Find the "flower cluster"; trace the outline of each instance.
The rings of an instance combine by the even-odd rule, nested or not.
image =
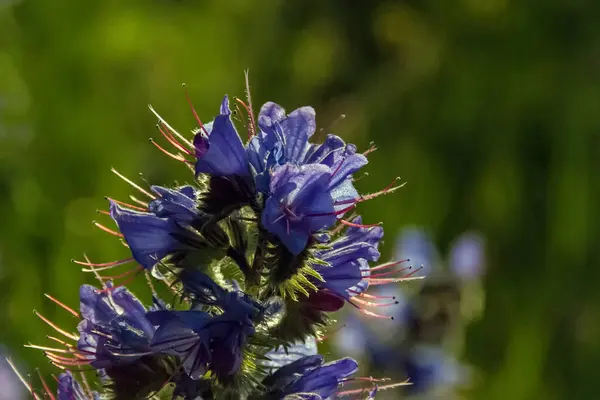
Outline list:
[[[132,205],[110,198],[107,214],[119,230],[96,223],[99,228],[118,237],[131,255],[115,262],[73,261],[96,275],[102,287],[81,286],[79,312],[50,298],[81,320],[74,335],[39,316],[65,337],[55,339],[59,346],[29,346],[43,350],[53,364],[72,371],[96,369],[101,385],[88,384],[83,374],[79,384],[70,371],[60,375],[57,399],[222,399],[275,400],[292,399],[319,400],[341,395],[372,400],[377,392],[404,384],[354,376],[359,365],[349,358],[326,363],[315,346],[332,322],[331,314],[349,303],[362,313],[375,318],[391,318],[375,311],[379,307],[397,303],[366,293],[369,287],[411,279],[401,261],[372,266],[378,259],[383,230],[380,224],[364,225],[355,210],[360,203],[399,188],[396,181],[380,192],[360,196],[354,184],[354,174],[367,164],[367,156],[374,148],[360,154],[355,146],[330,133],[320,145],[308,141],[316,131],[315,110],[303,106],[289,113],[273,102],[265,103],[255,119],[250,100],[236,99],[233,113],[226,95],[215,118],[203,124],[192,106],[198,125],[190,140],[173,129],[158,114],[158,130],[175,150],[174,154],[154,141],[150,141],[164,153],[186,165],[193,173],[187,186],[144,188],[114,171],[147,199],[131,196]],[[154,294],[152,305],[148,308],[117,280],[145,274]],[[125,273],[104,277],[103,272],[127,265],[135,265]],[[164,283],[172,299],[159,296],[152,282]],[[236,121],[245,124],[249,139],[244,143],[236,128]],[[45,382],[45,395],[32,390],[35,399],[54,398]]]

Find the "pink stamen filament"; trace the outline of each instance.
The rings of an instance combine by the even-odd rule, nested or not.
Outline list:
[[[72,260],[73,263],[80,265],[90,267],[94,267],[91,269],[82,269],[82,271],[87,272],[94,272],[106,270],[110,269],[132,262],[134,258],[128,258],[126,259],[104,263],[94,263],[84,262],[76,260]]]
[[[130,195],[129,198],[133,201],[144,207],[143,211],[148,209],[148,203],[140,200],[135,197],[136,196]]]
[[[357,303],[364,306],[373,307],[386,307],[396,305],[400,302],[396,301],[390,303],[386,303],[382,304],[368,301],[367,300],[363,300],[355,296],[352,300]]]
[[[338,215],[343,214],[348,211],[356,207],[356,204],[355,204],[350,205],[350,206],[340,210],[330,213],[326,213],[308,214],[305,216],[309,217],[317,217],[333,215]]]
[[[372,228],[377,226],[381,226],[381,223],[371,224],[359,224],[351,222],[341,219],[338,221],[344,225],[352,227],[359,228],[367,229]]]
[[[112,235],[123,238],[124,237],[123,234],[122,234],[107,227],[95,221],[93,221],[93,224],[102,230]]]
[[[252,132],[252,136],[254,136],[255,132],[256,126],[253,113],[253,110],[251,94],[249,80],[249,73],[246,69],[245,74],[246,94],[248,102],[248,106],[250,119],[253,131]]]
[[[153,200],[157,197],[153,195],[132,181],[121,174],[115,169],[111,167],[111,171],[123,180],[139,191],[147,196]]]
[[[198,115],[192,102],[188,92],[185,84],[183,84],[185,96],[189,106],[198,124],[207,136],[209,135],[208,131],[205,128]]]
[[[361,297],[367,298],[370,299],[390,299],[395,300],[396,298],[396,296],[389,296],[373,295],[366,293],[362,292],[362,293],[352,290],[352,291],[356,293]]]
[[[38,311],[34,310],[34,314],[39,317],[43,321],[59,333],[60,333],[64,336],[73,340],[76,341],[78,340],[78,337],[75,335],[67,332],[63,330],[56,325],[52,322],[40,314]]]
[[[375,286],[384,285],[392,283],[405,282],[416,280],[420,280],[424,278],[422,277],[401,277],[397,278],[381,278],[371,279],[365,278],[367,279],[370,286]]]
[[[378,278],[395,274],[396,273],[405,271],[412,268],[412,267],[408,266],[410,267],[405,267],[397,270],[389,271],[377,274],[373,274],[368,277],[372,278]],[[411,275],[406,275],[406,277],[407,277]]]
[[[48,294],[44,294],[45,296],[56,304],[58,305],[77,318],[79,318],[79,313],[74,310],[63,303],[59,301],[53,297]]]
[[[162,123],[157,125],[157,127],[160,132],[165,138],[170,143],[176,148],[185,153],[189,155],[193,155],[193,154],[190,150],[186,148],[176,140],[176,139],[166,127],[165,127]],[[164,127],[165,129],[162,128]]]
[[[255,135],[254,118],[250,109],[242,100],[236,97],[235,100],[242,105],[248,114],[250,123],[248,125],[248,138],[250,139]]]
[[[389,319],[394,320],[394,317],[387,316],[378,314],[371,311],[365,309],[359,308],[359,312],[372,317],[382,319]]]
[[[387,268],[396,266],[405,262],[409,262],[411,260],[409,259],[405,259],[403,260],[392,262],[386,263],[370,268],[370,271],[376,271]]]
[[[110,213],[108,211],[104,210],[96,210],[97,213],[105,215],[110,216]]]
[[[106,199],[118,204],[134,210],[145,212],[149,211],[148,210],[146,206],[146,208],[144,208],[120,201],[112,198],[106,197]]]
[[[104,293],[111,292],[118,288],[126,285],[132,282],[137,276],[144,268],[140,266],[133,272],[137,272],[135,275],[130,277],[123,282],[117,285],[112,287],[108,287],[101,290],[96,290],[97,293]]]
[[[378,149],[374,143],[371,143],[370,147],[364,152],[363,151],[363,155],[367,156],[369,154],[377,150]]]
[[[142,266],[139,266],[135,268],[127,271],[121,274],[112,276],[102,276],[102,279],[105,280],[111,280],[118,279],[131,275],[131,274],[140,272],[140,269],[144,270]]]
[[[149,141],[164,154],[168,156],[169,157],[181,162],[192,162],[187,160],[182,156],[180,155],[176,155],[172,153],[171,153],[154,141],[154,139],[150,138]]]
[[[23,377],[14,364],[11,359],[7,358],[6,359],[6,360],[9,365],[23,385],[26,387],[29,392],[34,398],[36,400],[44,400],[38,396],[33,390],[32,385]]]

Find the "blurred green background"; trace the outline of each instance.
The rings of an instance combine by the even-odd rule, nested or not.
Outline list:
[[[24,0],[20,2],[0,1],[0,319],[0,339],[29,371],[37,364],[48,374],[53,369],[38,352],[20,347],[23,342],[44,343],[48,329],[30,313],[33,308],[74,330],[75,320],[43,297],[46,291],[70,305],[77,305],[77,284],[92,280],[69,261],[85,252],[97,262],[124,258],[123,246],[91,225],[107,194],[125,200],[130,188],[108,171],[112,165],[134,179],[141,171],[150,182],[161,184],[190,179],[182,165],[161,155],[146,139],[156,135],[154,118],[145,106],[150,103],[175,127],[185,132],[195,126],[180,84],[185,81],[198,111],[206,121],[216,113],[223,93],[243,97],[243,70],[249,67],[255,107],[271,99],[290,109],[310,103],[317,111],[317,123],[365,149],[374,140],[380,149],[370,157],[369,176],[359,184],[364,191],[380,190],[398,174],[409,184],[399,192],[362,205],[365,221],[384,221],[390,238],[383,249],[386,256],[393,252],[393,235],[402,224],[417,224],[431,229],[441,250],[465,229],[477,229],[487,237],[488,272],[485,279],[486,307],[483,316],[469,325],[464,359],[479,371],[469,397],[475,399],[597,399],[600,356],[600,309],[599,192],[596,188],[600,159],[600,3],[580,0],[515,1],[505,0],[415,1],[338,0],[190,1],[163,0],[125,1]]]

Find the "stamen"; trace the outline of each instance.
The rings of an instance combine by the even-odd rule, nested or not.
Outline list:
[[[396,266],[405,262],[410,262],[410,259],[406,259],[402,260],[393,262],[386,263],[370,268],[370,270],[371,272]]]
[[[49,347],[35,345],[31,344],[24,345],[25,348],[31,348],[33,349],[45,351],[59,353],[67,354],[71,354],[71,351],[64,349],[51,348]]]
[[[142,266],[139,266],[135,268],[127,271],[124,273],[118,275],[112,276],[102,276],[102,279],[105,280],[110,280],[119,279],[130,275],[133,273],[137,273],[144,269]]]
[[[95,221],[92,221],[93,224],[102,230],[112,235],[123,238],[124,237],[123,234],[120,233],[110,229],[103,225]]]
[[[371,153],[377,150],[379,150],[378,149],[373,141],[372,143],[371,141],[370,146],[363,154],[365,156],[366,156]]]
[[[163,130],[161,124],[157,124],[156,126],[160,132],[165,138],[170,143],[176,148],[185,153],[189,155],[193,155],[193,153],[178,142],[166,127]]]
[[[353,204],[345,208],[334,212],[328,213],[324,213],[308,214],[305,216],[310,217],[316,217],[334,215],[339,215],[343,214],[348,211],[356,207],[356,204]]]
[[[157,197],[153,195],[121,174],[115,169],[111,167],[111,171],[123,180],[139,191],[147,196],[153,200]]]
[[[148,106],[150,110],[159,120],[164,126],[187,145],[191,148],[194,148],[194,146],[192,142],[191,142],[182,135],[180,134],[169,125],[153,108],[150,104]]]
[[[184,89],[185,96],[190,108],[191,108],[193,114],[200,127],[204,132],[208,137],[210,135],[209,134],[202,123],[194,107],[190,97],[187,90],[185,82],[184,84],[183,82],[182,86]]]
[[[375,389],[375,387],[370,387],[372,388],[367,388],[355,389],[344,391],[336,393],[337,398],[338,397],[342,397],[361,394],[363,395],[366,393],[371,391]],[[380,390],[382,386],[378,386],[378,390]],[[395,384],[397,385],[393,387],[397,387],[399,385]]]
[[[402,179],[400,177],[396,177],[394,181],[385,188],[383,190],[370,194],[365,195],[360,197],[358,201],[359,202],[363,202],[369,200],[370,200],[384,194],[392,193],[398,189],[403,187],[404,185],[405,187],[406,182],[396,186],[393,185],[397,182]]]
[[[357,294],[358,296],[363,297],[369,299],[390,299],[395,300],[396,298],[396,296],[390,296],[374,295],[363,292],[359,292],[355,290],[349,289],[351,291]]]
[[[84,373],[82,372],[79,373],[81,381],[83,384],[86,391],[86,394],[89,396],[90,400],[94,400],[94,396],[93,396],[91,388]]]
[[[71,261],[76,264],[84,266],[92,267],[94,268],[88,269],[82,268],[82,272],[93,272],[106,270],[114,268],[128,263],[133,261],[134,259],[131,257],[125,259],[111,262],[103,263],[94,263],[84,262],[72,259]]]
[[[252,132],[251,136],[254,136],[256,132],[256,124],[254,118],[253,108],[252,103],[251,93],[249,81],[249,70],[247,69],[244,73],[245,76],[246,94],[247,99],[248,103],[249,113],[251,125]]]
[[[35,400],[43,400],[33,391],[32,386],[21,374],[16,367],[10,358],[6,358],[6,360],[9,365],[18,378],[21,382],[27,389],[32,396],[33,396]]]
[[[381,315],[368,310],[359,308],[359,312],[369,316],[381,319],[385,319],[394,320],[394,318],[392,315],[391,317],[389,316]]]
[[[60,333],[64,336],[73,340],[76,341],[78,340],[78,337],[75,335],[67,332],[63,330],[57,326],[52,322],[40,314],[38,311],[34,310],[34,314],[44,321],[47,324],[59,333]]]
[[[105,199],[134,210],[145,212],[149,211],[148,210],[147,206],[144,208],[120,201],[109,197],[105,197]]]
[[[406,282],[420,280],[424,278],[425,277],[400,277],[398,278],[379,278],[373,279],[365,278],[368,280],[369,286],[375,286],[384,285],[392,283]]]
[[[351,222],[341,219],[339,219],[339,222],[343,224],[351,227],[367,229],[382,225],[382,222],[381,222],[374,224],[359,224]]]
[[[354,301],[364,306],[373,307],[386,307],[396,305],[400,303],[396,301],[389,303],[384,303],[384,304],[372,302],[365,300],[362,299],[358,297],[354,297],[353,300]]]
[[[377,274],[373,274],[368,277],[372,278],[378,278],[391,275],[396,273],[411,269],[413,267],[409,266],[397,270],[389,271]],[[409,275],[404,276],[407,277],[411,275]]]
[[[129,198],[133,201],[143,206],[145,211],[146,210],[148,209],[148,203],[140,200],[135,197],[136,196],[130,195]]]
[[[105,285],[101,278],[101,277],[97,271],[91,266],[94,266],[93,265],[87,255],[84,252],[84,258],[86,259],[88,267],[89,266],[93,268],[91,268],[91,272],[93,272],[97,280],[101,283],[104,288],[105,286]]]
[[[176,155],[168,151],[155,142],[153,138],[149,138],[149,142],[151,143],[163,153],[169,157],[181,162],[189,162],[184,157],[180,155]]]
[[[72,345],[64,341],[52,336],[46,335],[46,338],[53,340],[63,345],[68,347],[72,347]]]
[[[111,292],[115,290],[120,287],[124,286],[132,282],[137,276],[144,268],[140,265],[136,270],[132,270],[137,273],[135,275],[130,277],[123,282],[115,286],[111,287],[107,287],[101,290],[96,290],[96,293],[100,294],[101,293],[106,293]]]
[[[110,216],[110,213],[109,212],[105,210],[101,210],[97,209],[96,211],[97,213],[105,215]]]
[[[59,301],[53,297],[48,294],[45,293],[44,295],[53,302],[58,305],[77,318],[79,318],[79,313],[74,310],[63,303]]]
[[[248,139],[250,139],[255,135],[254,126],[254,118],[250,109],[242,100],[236,97],[235,100],[242,105],[248,114],[250,123],[248,125]]]

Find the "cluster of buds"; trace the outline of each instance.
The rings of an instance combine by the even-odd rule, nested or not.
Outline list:
[[[377,392],[407,383],[355,376],[358,366],[352,357],[328,362],[317,352],[317,345],[332,322],[331,314],[349,303],[359,312],[376,319],[390,318],[377,310],[398,302],[368,293],[369,287],[413,279],[405,260],[374,265],[380,255],[378,246],[384,234],[381,224],[365,225],[355,211],[359,204],[401,187],[397,179],[388,187],[376,193],[360,195],[354,185],[353,175],[367,164],[367,156],[374,148],[362,153],[331,133],[319,145],[308,142],[316,130],[315,113],[311,107],[301,107],[289,113],[273,102],[265,103],[255,119],[248,90],[247,101],[236,98],[233,113],[226,95],[216,118],[203,124],[187,97],[198,125],[190,139],[179,133],[157,114],[159,131],[174,151],[151,141],[158,149],[191,170],[190,185],[168,187],[140,185],[113,171],[139,192],[127,203],[109,198],[109,210],[104,212],[118,228],[96,223],[99,228],[119,238],[130,254],[125,259],[97,264],[88,258],[73,261],[97,277],[102,287],[81,285],[79,312],[51,297],[55,302],[80,319],[76,333],[70,333],[40,315],[58,334],[52,346],[28,345],[44,351],[49,360],[64,371],[58,378],[58,395],[42,380],[42,391],[23,380],[35,399],[134,399],[315,400],[339,397],[373,400]],[[147,307],[123,285],[140,275],[145,275],[154,294],[152,306]],[[166,285],[173,298],[160,298],[153,282]],[[234,125],[242,121],[249,138],[244,143]],[[85,377],[90,368],[97,372],[97,382],[89,382]],[[128,270],[107,276],[105,272],[129,266]]]

